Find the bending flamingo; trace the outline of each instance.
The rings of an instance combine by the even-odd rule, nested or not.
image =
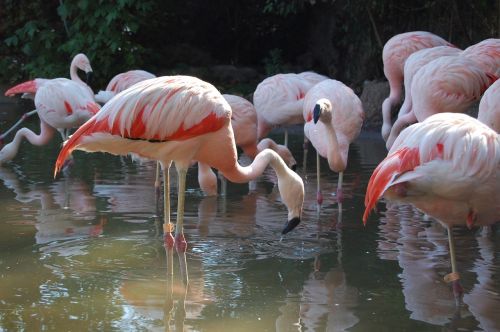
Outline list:
[[[26,138],[32,145],[44,145],[48,143],[57,129],[61,133],[63,140],[67,138],[66,130],[79,126],[87,120],[99,110],[99,106],[94,102],[93,95],[82,85],[71,80],[63,78],[48,80],[37,91],[35,97],[35,102],[36,110],[31,112],[36,112],[40,119],[40,134],[36,135],[34,132],[27,128],[20,129],[16,134],[12,142],[4,146],[0,153],[0,164],[13,159],[16,155],[23,138]]]
[[[105,105],[100,112],[78,129],[64,145],[56,162],[55,175],[59,172],[65,159],[76,149],[92,152],[101,151],[122,155],[133,153],[145,158],[159,160],[163,167],[165,183],[165,214],[164,227],[166,244],[171,246],[174,242],[171,233],[173,226],[170,222],[169,205],[168,171],[171,161],[175,162],[178,175],[178,200],[175,242],[178,250],[186,251],[186,243],[183,233],[184,195],[187,169],[193,159],[220,170],[227,179],[236,182],[246,182],[259,176],[269,164],[277,173],[282,200],[288,209],[288,221],[282,233],[287,233],[300,223],[304,193],[303,183],[300,177],[288,168],[280,157],[274,151],[267,149],[258,154],[250,166],[243,167],[238,164],[233,132],[230,122],[231,109],[220,93],[210,84],[193,77],[185,76],[166,76],[140,82],[119,94]]]
[[[317,152],[317,198],[318,204],[321,204],[323,199],[320,188],[319,155],[328,159],[329,166],[332,171],[339,172],[339,176],[337,190],[337,200],[341,204],[343,200],[342,181],[343,183],[343,173],[346,168],[347,164],[349,146],[359,135],[364,119],[364,113],[361,101],[352,90],[341,82],[332,79],[328,79],[317,84],[309,90],[304,101],[303,117],[306,122],[304,126],[304,131],[305,135],[311,142]]]
[[[259,153],[265,149],[269,148],[277,152],[287,165],[294,171],[296,167],[296,162],[290,151],[286,146],[278,144],[268,137],[258,142],[257,135],[257,117],[254,105],[244,98],[234,95],[224,94],[223,97],[231,107],[232,111],[231,120],[231,124],[234,132],[235,144],[242,149],[245,154],[252,159]],[[202,163],[198,163],[198,179],[200,187],[206,195],[217,195],[217,176],[213,172],[209,166]],[[225,194],[225,179],[222,177],[222,193]]]
[[[153,74],[143,70],[131,70],[126,72],[118,74],[111,79],[104,91],[102,90],[98,92],[95,96],[96,101],[103,104],[108,101],[117,94],[135,84],[144,80],[145,80],[157,77]]]
[[[404,69],[405,61],[411,54],[421,49],[439,46],[448,46],[453,47],[453,45],[436,35],[429,32],[421,31],[415,31],[413,32],[408,32],[396,35],[389,39],[384,46],[382,57],[384,69],[384,73],[390,85],[390,94],[384,101],[382,105],[382,115],[383,119],[382,134],[385,141],[388,138],[392,124],[391,116],[392,108],[401,101]]]
[[[498,77],[500,76],[500,39],[495,39],[491,38],[482,41],[476,44],[470,46],[463,51],[462,56],[466,57],[477,63],[478,66],[482,68],[485,72],[489,73]]]
[[[409,203],[438,220],[448,228],[452,273],[444,279],[453,282],[454,293],[458,302],[461,292],[456,265],[452,227],[457,226],[490,225],[500,220],[500,138],[498,133],[479,121],[467,115],[458,113],[439,113],[429,117],[424,121],[404,129],[396,140],[388,155],[375,169],[370,179],[366,193],[363,220],[366,224],[369,213],[383,195],[386,199]],[[496,117],[500,117],[500,107],[494,110]],[[480,113],[486,112],[481,108]]]
[[[397,119],[390,130],[390,134],[387,140],[387,149],[389,150],[392,144],[403,128],[410,124],[415,122],[415,117],[412,110],[412,105],[411,86],[413,78],[417,71],[428,63],[442,56],[452,56],[459,55],[462,51],[458,48],[446,46],[438,46],[436,47],[428,48],[417,51],[410,55],[405,62],[404,67],[404,80],[405,92],[404,101],[399,111]]]
[[[329,78],[325,76],[311,72],[306,72],[299,74],[279,74],[266,78],[257,86],[253,96],[253,102],[257,113],[258,125],[258,138],[260,139],[266,136],[274,126],[286,126],[303,123],[302,111],[303,107],[303,99],[309,89],[316,84]],[[288,136],[285,130],[285,146],[287,146]]]

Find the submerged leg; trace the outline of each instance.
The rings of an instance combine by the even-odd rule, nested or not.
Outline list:
[[[175,242],[176,248],[178,252],[185,252],[187,248],[187,243],[186,243],[183,231],[184,207],[186,181],[187,167],[180,165],[176,164],[178,176],[178,199],[177,216],[175,234]]]
[[[463,293],[463,289],[460,283],[460,277],[457,271],[456,265],[455,246],[451,225],[447,227],[449,246],[450,256],[452,271],[450,274],[446,275],[444,279],[447,282],[451,282],[455,299],[457,305],[460,305],[461,301],[461,296]]]
[[[337,190],[336,194],[338,203],[341,204],[343,203],[344,196],[343,195],[343,172],[339,172],[339,176],[338,181]]]
[[[323,196],[321,191],[320,182],[320,157],[318,152],[316,150],[316,162],[317,180],[317,201],[318,205],[321,205],[323,201]]]

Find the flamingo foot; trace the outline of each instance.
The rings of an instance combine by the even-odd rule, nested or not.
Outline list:
[[[319,189],[317,192],[317,201],[318,205],[322,205],[323,201],[323,196],[321,191]]]
[[[164,246],[169,249],[173,249],[175,241],[173,235],[172,237],[172,233],[169,232],[164,234]]]
[[[176,235],[175,242],[176,249],[178,253],[182,253],[186,252],[187,248],[187,243],[186,241],[183,233],[180,233]]]

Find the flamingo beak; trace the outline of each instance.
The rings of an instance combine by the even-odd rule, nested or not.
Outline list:
[[[298,170],[297,169],[297,164],[293,164],[290,168],[294,171]]]
[[[300,222],[300,218],[298,217],[294,217],[286,223],[285,227],[282,231],[282,235],[284,235],[293,230]]]
[[[315,125],[318,121],[321,113],[320,105],[318,104],[316,104],[313,111],[313,119]]]

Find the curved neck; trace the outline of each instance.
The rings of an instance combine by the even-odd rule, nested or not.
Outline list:
[[[77,73],[77,68],[74,58],[70,66],[70,76],[71,80],[75,81],[79,83],[86,84],[86,83],[81,80]]]
[[[47,144],[54,135],[55,129],[50,126],[41,120],[41,131],[39,135],[35,134],[34,132],[27,128],[23,128],[18,131],[15,136],[12,142],[6,145],[0,152],[0,163],[13,159],[16,156],[23,138],[26,138],[31,144],[39,146]]]
[[[347,156],[348,148],[345,147],[343,143],[339,143],[335,130],[330,122],[326,122],[328,123],[324,123],[325,127],[327,133],[326,138],[328,141],[327,153],[327,157],[330,169],[336,172],[341,172],[346,168],[347,160]]]
[[[279,178],[285,175],[287,167],[277,153],[269,149],[265,149],[256,156],[254,160],[250,165],[245,167],[238,164],[237,162],[230,167],[221,170],[224,176],[230,181],[240,183],[245,183],[251,180],[253,180],[262,175],[268,165],[270,165],[275,171],[278,177]]]
[[[265,138],[261,140],[256,147],[256,153],[258,153],[268,148],[269,149],[271,149],[275,151],[277,150],[277,145],[273,140],[268,138]]]

